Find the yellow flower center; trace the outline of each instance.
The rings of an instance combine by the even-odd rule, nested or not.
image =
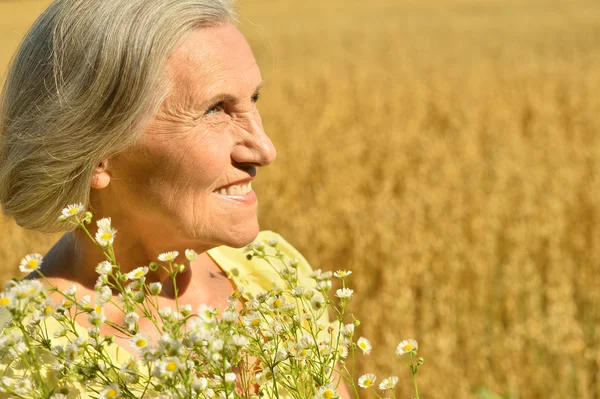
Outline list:
[[[102,307],[98,305],[95,307],[96,314],[97,313],[101,313],[102,311]]]
[[[327,389],[323,394],[323,398],[326,399],[332,399],[335,395],[333,391],[329,389]]]
[[[6,297],[2,297],[1,299],[0,297],[0,306],[6,306],[10,305],[11,301],[10,298]]]
[[[136,341],[136,345],[138,348],[142,348],[146,346],[147,344],[147,340],[143,338],[141,338]]]
[[[240,297],[241,293],[239,290],[237,290],[232,294],[232,298],[236,299]]]
[[[49,315],[52,311],[53,310],[52,306],[48,305],[44,308],[43,314],[44,313],[45,315]]]
[[[251,323],[252,327],[258,327],[260,323],[260,320],[258,319],[253,319]]]
[[[140,270],[135,273],[135,277],[140,277],[144,275],[144,271],[142,270]]]
[[[409,352],[407,351],[411,351],[413,349],[413,345],[409,343],[407,343],[407,344],[403,346],[403,350]]]
[[[113,389],[111,389],[106,393],[107,398],[112,399],[116,397],[117,397],[117,391]]]
[[[73,305],[74,304],[70,301],[68,300],[64,302],[64,306],[67,307],[69,307]]]
[[[360,344],[359,342],[359,347],[364,350],[368,349],[367,348],[367,347],[366,343],[362,342]]]
[[[273,301],[273,306],[274,308],[278,308],[282,305],[282,301],[279,299],[277,299]]]
[[[363,381],[363,385],[366,386],[371,386],[373,382],[371,379],[366,379]]]
[[[177,364],[173,361],[172,361],[168,363],[167,362],[166,369],[169,372],[173,372],[177,370]]]
[[[110,240],[112,236],[113,235],[109,232],[104,232],[101,236],[102,239],[105,240]]]
[[[70,209],[69,209],[68,213],[71,215],[77,214],[79,211],[79,209],[75,207]]]
[[[31,270],[37,268],[38,264],[39,264],[38,260],[34,259],[32,259],[27,262],[26,267]]]

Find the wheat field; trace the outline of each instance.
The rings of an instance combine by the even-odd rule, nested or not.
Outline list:
[[[358,359],[359,372],[375,372],[380,379],[391,374],[400,376],[399,399],[412,397],[409,370],[391,354],[400,339],[416,337],[426,364],[418,371],[421,398],[600,398],[600,42],[600,4],[594,1],[540,1],[460,0],[285,1],[240,1],[241,27],[254,49],[266,83],[260,106],[266,128],[279,150],[278,161],[260,172],[256,183],[262,228],[278,231],[304,253],[315,268],[352,270],[351,283],[356,292],[351,311],[363,322],[357,331],[374,342],[373,354]],[[28,26],[48,1],[0,1],[0,72]],[[46,250],[56,237],[26,232],[1,219],[0,257],[4,280],[16,274],[16,264],[24,253]]]

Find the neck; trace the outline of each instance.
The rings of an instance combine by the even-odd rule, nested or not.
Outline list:
[[[193,278],[197,281],[204,275],[208,276],[212,273],[221,271],[208,255],[208,248],[194,248],[199,255],[194,262],[189,262],[185,256],[185,245],[167,248],[160,239],[152,240],[139,234],[123,229],[118,231],[113,247],[115,258],[122,274],[142,266],[149,266],[152,261],[161,265],[154,271],[150,270],[146,276],[147,283],[158,282],[163,283],[163,294],[167,296],[173,296],[175,283],[180,296],[184,294]],[[46,256],[44,262],[50,268],[43,271],[46,275],[68,279],[87,287],[93,289],[98,276],[95,270],[97,265],[101,262],[107,260],[101,249],[97,247],[83,229],[79,228],[69,233],[65,234]],[[158,256],[162,253],[170,251],[178,251],[179,255],[172,264],[183,265],[183,270],[178,273],[174,282],[168,270],[161,266],[169,266],[168,263],[158,261]],[[88,226],[90,235],[94,236],[96,231],[92,224]]]

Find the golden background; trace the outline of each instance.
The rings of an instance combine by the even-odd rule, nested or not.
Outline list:
[[[409,370],[392,353],[400,339],[416,337],[426,361],[418,373],[422,398],[600,398],[600,205],[600,3],[594,1],[413,0],[319,1],[244,0],[239,5],[242,27],[256,52],[266,84],[260,104],[264,122],[280,153],[275,164],[259,173],[255,188],[259,196],[262,226],[280,232],[306,255],[315,267],[352,269],[351,282],[356,291],[352,310],[363,323],[357,331],[375,343],[372,355],[357,358],[360,372],[375,372],[380,380],[392,373],[400,377],[398,398],[412,397]],[[48,1],[0,1],[0,72],[26,30]],[[0,219],[0,257],[4,280],[14,275],[19,259],[28,252],[45,251],[55,238],[22,231],[8,221]]]

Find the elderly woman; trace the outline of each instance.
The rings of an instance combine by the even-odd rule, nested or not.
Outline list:
[[[182,257],[176,260],[186,266],[176,282],[180,301],[195,307],[203,303],[222,308],[237,287],[247,296],[281,283],[263,263],[246,258],[240,249],[258,237],[264,241],[279,237],[272,232],[259,232],[257,220],[257,197],[251,186],[259,168],[271,164],[276,156],[274,145],[264,131],[257,105],[262,84],[261,73],[246,40],[233,24],[234,14],[229,0],[56,0],[40,17],[25,38],[6,79],[1,103],[0,198],[4,213],[25,228],[54,233],[65,227],[56,221],[65,204],[82,203],[98,218],[111,216],[113,226],[119,231],[114,250],[123,272],[149,264],[165,251],[193,249],[200,255],[193,263]],[[93,295],[97,275],[94,268],[104,257],[80,229],[66,232],[43,259],[42,272],[61,290],[76,283],[78,295]],[[162,282],[161,306],[172,306],[174,290],[169,276],[161,269],[147,274],[147,282]],[[311,269],[296,250],[282,240],[279,249],[301,260],[300,270],[307,276]],[[124,316],[121,310],[106,308],[107,318],[119,323]],[[127,342],[117,339],[116,343],[127,348]],[[149,326],[141,325],[139,329],[150,331]]]

